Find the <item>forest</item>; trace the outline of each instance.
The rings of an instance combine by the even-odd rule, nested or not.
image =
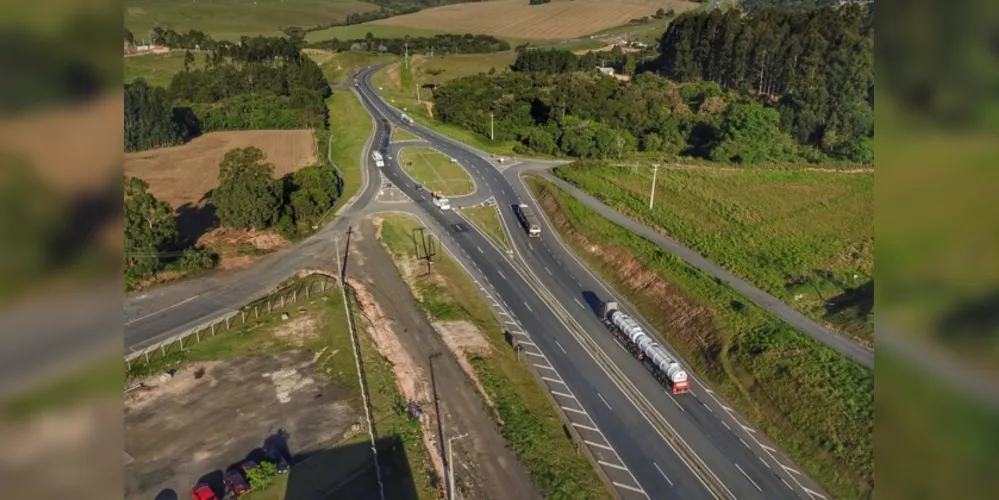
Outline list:
[[[324,101],[332,92],[317,63],[301,55],[301,40],[258,37],[244,40],[240,46],[222,42],[213,50],[204,53],[204,69],[190,70],[195,56],[188,51],[185,60],[186,70],[175,75],[168,89],[153,87],[140,80],[125,85],[125,151],[134,151],[177,144],[203,133],[222,130],[328,128],[328,110]]]
[[[515,71],[494,76],[478,75],[454,80],[435,89],[435,112],[440,120],[487,134],[490,112],[495,115],[497,140],[518,140],[522,152],[589,158],[619,158],[635,150],[665,156],[684,155],[734,163],[763,163],[844,161],[873,164],[873,36],[869,11],[855,6],[798,13],[767,10],[745,16],[738,11],[686,14],[675,20],[661,38],[662,58],[642,64],[622,52],[580,56],[561,50],[524,50],[511,67]],[[629,83],[592,72],[600,57],[624,73],[640,73]]]
[[[652,55],[651,51],[632,52],[626,53],[619,47],[615,47],[609,51],[601,52],[590,51],[582,55],[578,55],[569,50],[559,49],[528,49],[519,51],[516,59],[511,66],[512,71],[523,72],[538,72],[551,74],[593,70],[599,67],[612,67],[619,73],[633,75],[640,66],[640,61],[646,60]]]
[[[435,54],[460,54],[496,52],[510,50],[509,42],[487,35],[459,34],[444,34],[428,37],[383,38],[375,37],[369,32],[367,37],[363,39],[343,40],[335,39],[325,40],[311,44],[310,47],[340,52],[345,51],[357,51],[386,52],[399,55],[403,55],[407,49],[411,54],[424,53],[430,53],[432,49]]]

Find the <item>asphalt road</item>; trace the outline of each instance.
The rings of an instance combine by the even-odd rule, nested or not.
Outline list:
[[[818,498],[829,497],[769,442],[695,379],[694,392],[673,398],[639,364],[618,346],[597,316],[603,302],[616,296],[594,276],[558,241],[550,227],[545,227],[541,240],[527,238],[516,224],[510,205],[522,202],[533,203],[519,179],[508,179],[484,154],[422,127],[401,124],[399,112],[379,99],[367,81],[372,69],[362,70],[360,93],[369,112],[390,120],[461,163],[475,179],[479,189],[473,202],[492,196],[497,201],[521,262],[509,259],[456,213],[438,211],[392,160],[384,170],[385,176],[423,207],[436,224],[444,229],[462,257],[487,281],[516,321],[530,334],[537,348],[562,376],[578,402],[607,439],[645,493],[653,497],[707,498],[711,496],[686,463],[697,461],[726,488],[732,497],[743,498]],[[622,374],[650,405],[641,409],[607,370]],[[684,442],[695,458],[680,459],[666,439]],[[648,420],[664,421],[678,437],[661,437],[662,427]]]

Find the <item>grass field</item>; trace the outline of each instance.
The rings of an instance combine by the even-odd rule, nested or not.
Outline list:
[[[155,26],[170,28],[180,32],[196,29],[207,33],[216,39],[238,40],[240,36],[269,35],[281,35],[281,29],[294,26],[306,28],[345,20],[347,14],[377,10],[377,5],[354,0],[256,0],[252,2],[236,0],[215,0],[195,2],[180,2],[169,0],[124,0],[124,23],[140,41],[148,38],[148,33]]]
[[[422,140],[421,138],[409,132],[404,129],[397,127],[393,127],[391,134],[391,142],[416,141]]]
[[[414,37],[430,37],[445,32],[440,30],[414,28],[403,26],[380,25],[368,23],[345,26],[338,26],[308,33],[305,40],[310,43],[325,40],[336,39],[343,40],[364,39],[369,31],[376,38],[399,38],[407,36]]]
[[[652,243],[594,213],[575,198],[540,178],[530,176],[527,181],[549,219],[572,250],[631,302],[689,364],[695,373],[707,380],[736,409],[783,448],[793,460],[811,473],[834,497],[847,499],[872,498],[874,483],[874,374],[809,338],[753,304],[745,303],[740,295]]]
[[[500,217],[494,205],[481,206],[464,208],[460,210],[460,213],[473,223],[481,230],[495,243],[503,250],[507,252],[511,252],[510,242],[501,222]]]
[[[246,355],[304,349],[315,353],[326,352],[318,361],[322,371],[328,374],[338,386],[350,392],[358,409],[361,405],[360,388],[354,357],[350,354],[351,342],[340,291],[327,291],[324,299],[313,296],[310,302],[299,301],[284,308],[275,308],[271,314],[261,314],[260,319],[195,343],[188,344],[184,350],[168,350],[165,357],[155,357],[150,364],[134,364],[129,376],[140,377],[199,361],[224,360]],[[377,422],[375,438],[399,436],[404,446],[415,488],[421,500],[436,498],[440,495],[430,483],[428,455],[424,447],[419,424],[409,418],[407,413],[396,405],[401,399],[391,365],[378,351],[369,335],[365,332],[357,312],[357,306],[351,298],[351,308],[354,319],[371,409],[371,418]],[[283,322],[279,316],[286,312],[294,318],[309,317],[317,325],[319,334],[314,336],[303,335],[289,336],[287,332],[278,332]],[[251,497],[255,499],[284,499],[282,488],[287,479],[283,479],[270,488]],[[296,464],[291,476],[300,467],[309,467],[309,460]],[[365,434],[352,439],[367,442],[366,426],[362,426]],[[397,450],[379,450],[381,455],[397,455]],[[386,493],[399,486],[386,481]]]
[[[504,424],[499,428],[510,450],[514,452],[545,498],[610,498],[597,474],[586,458],[577,454],[574,444],[566,437],[561,419],[557,416],[550,400],[526,365],[519,361],[505,340],[501,326],[475,285],[458,265],[446,255],[442,255],[436,266],[435,274],[418,276],[410,285],[424,298],[418,303],[434,320],[468,320],[485,332],[493,348],[491,355],[473,357],[470,362],[494,404],[494,411]],[[390,216],[385,218],[382,228],[382,242],[394,257],[416,259],[411,236],[414,229],[421,227],[420,221],[404,216]]]
[[[473,193],[475,188],[473,181],[466,171],[458,163],[453,163],[449,157],[431,148],[425,147],[403,148],[400,152],[399,163],[409,176],[419,183],[423,184],[427,191],[439,191],[446,196],[461,196]]]
[[[184,70],[184,52],[172,52],[168,54],[153,54],[123,57],[123,74],[125,83],[129,83],[139,78],[143,78],[148,84],[167,88],[171,82],[173,75]],[[195,68],[203,68],[204,55],[195,54]]]
[[[512,156],[516,142],[492,141],[485,137],[460,127],[441,123],[431,117],[432,104],[418,102],[415,95],[416,82],[423,84],[433,83],[438,85],[455,78],[488,71],[494,67],[498,73],[508,67],[516,57],[511,54],[483,54],[473,55],[440,56],[432,59],[419,56],[412,58],[409,69],[402,63],[390,65],[375,74],[372,81],[380,95],[396,107],[404,110],[420,123],[440,133],[481,150],[500,155]],[[425,89],[420,96],[425,99],[431,98]]]
[[[673,9],[679,12],[696,8],[696,3],[679,0],[557,0],[541,5],[532,5],[522,0],[498,0],[494,1],[456,4],[427,9],[416,13],[373,21],[373,25],[394,26],[485,34],[529,40],[546,40],[571,39],[625,24],[632,19],[652,15],[660,8]]]
[[[753,283],[797,309],[868,344],[873,344],[873,290],[869,290],[874,278],[874,174],[760,169],[733,169],[702,167],[659,169],[655,208],[649,212],[648,201],[652,173],[649,168],[623,168],[593,164],[586,166],[566,166],[555,169],[557,175],[631,217],[651,225]]]
[[[304,53],[318,64],[322,70],[324,75],[330,82],[339,83],[344,83],[353,71],[365,66],[397,60],[397,56],[377,54],[365,52],[342,52],[338,53],[316,49],[304,49]]]
[[[324,159],[328,150],[333,163],[339,168],[343,179],[344,189],[340,198],[336,202],[334,211],[338,209],[360,190],[363,181],[362,172],[361,153],[372,129],[372,119],[352,92],[348,91],[334,92],[327,102],[330,112],[330,131],[317,131],[317,139],[320,145],[320,151]],[[329,142],[330,133],[334,139]]]

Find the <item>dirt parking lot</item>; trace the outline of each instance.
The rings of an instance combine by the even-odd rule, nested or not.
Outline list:
[[[125,451],[133,460],[125,465],[125,498],[150,499],[167,489],[173,490],[179,499],[187,496],[191,487],[202,477],[214,482],[227,467],[244,459],[267,438],[281,431],[286,433],[292,461],[351,436],[364,428],[359,405],[348,391],[333,384],[316,369],[314,354],[302,351],[237,357],[230,360],[199,363],[187,366],[165,381],[158,374],[145,382],[153,388],[135,390],[126,395],[124,403]]]

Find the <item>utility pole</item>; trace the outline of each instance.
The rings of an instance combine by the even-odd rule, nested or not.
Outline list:
[[[649,205],[650,211],[653,207],[656,183],[657,172],[659,167],[658,163],[653,164],[654,170],[651,189]]]
[[[408,60],[408,42],[407,42],[405,43],[404,44],[405,54],[404,56],[405,66],[407,70],[409,69]]]
[[[420,91],[420,87],[419,83],[415,83],[416,91],[416,95],[418,100],[418,104],[422,103],[421,102]]]
[[[490,112],[490,140],[494,140],[494,113]]]
[[[453,442],[468,436],[468,432],[448,439],[448,466],[449,488],[449,500],[455,500],[455,482],[453,470]]]

